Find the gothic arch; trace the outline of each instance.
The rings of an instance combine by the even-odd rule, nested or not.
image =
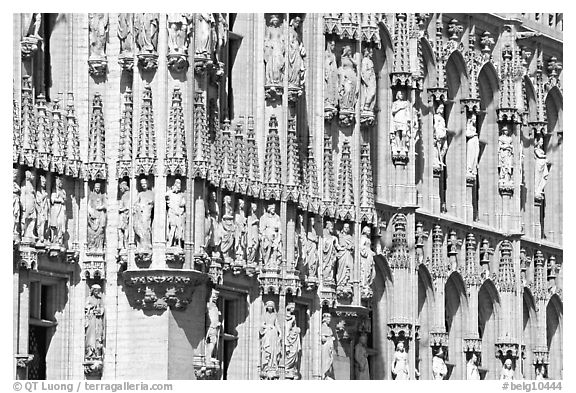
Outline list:
[[[482,347],[481,364],[480,368],[487,371],[485,379],[498,379],[499,377],[497,370],[501,369],[501,364],[495,356],[495,344],[499,333],[498,328],[498,320],[500,316],[500,298],[497,290],[493,282],[488,278],[482,285],[478,293],[478,332],[482,342]]]
[[[537,116],[536,91],[532,82],[532,81],[528,75],[523,76],[523,83],[526,96],[526,101],[527,107],[524,109],[528,111],[528,121],[535,121]]]
[[[468,90],[468,76],[464,59],[460,51],[456,50],[451,53],[445,64],[447,94],[448,102],[446,108],[446,124],[448,132],[447,139],[448,149],[445,156],[445,162],[446,166],[444,171],[445,181],[445,204],[449,214],[461,217],[465,214],[463,205],[460,201],[460,196],[465,192],[463,179],[465,175],[465,167],[462,166],[462,153],[465,148],[466,139],[463,131],[466,119],[466,114],[462,112],[462,106],[461,101]]]
[[[419,334],[419,339],[416,346],[417,354],[417,367],[420,373],[420,379],[432,379],[431,361],[432,362],[431,356],[429,334],[432,326],[433,316],[433,311],[435,307],[435,300],[432,279],[426,266],[422,264],[418,267],[418,314]]]
[[[558,295],[554,294],[550,299],[546,308],[546,331],[548,351],[549,351],[550,363],[548,367],[548,377],[551,379],[562,379],[563,375],[563,350],[562,346],[563,338],[563,304]]]
[[[525,357],[520,359],[520,364],[522,375],[527,379],[535,379],[535,371],[533,365],[533,352],[537,344],[537,316],[535,302],[532,293],[528,287],[523,287],[523,328],[522,332],[523,342],[525,345]]]
[[[453,379],[465,379],[465,374],[464,370],[465,358],[462,349],[463,335],[466,325],[465,319],[468,314],[468,300],[466,294],[466,288],[463,279],[459,272],[453,272],[446,281],[444,295],[445,293],[445,325],[448,336],[448,363],[454,365],[450,378]]]
[[[376,269],[376,274],[373,286],[374,290],[373,302],[374,306],[373,311],[372,332],[373,341],[376,348],[382,348],[372,359],[371,370],[373,370],[372,379],[389,379],[391,375],[389,361],[392,355],[390,351],[387,337],[388,333],[388,323],[390,318],[392,307],[392,294],[393,276],[385,257],[377,254],[374,258]]]

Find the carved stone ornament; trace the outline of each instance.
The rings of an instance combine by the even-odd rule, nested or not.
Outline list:
[[[193,25],[192,14],[170,13],[168,16],[167,24],[168,30],[168,52],[167,59],[168,67],[171,71],[179,73],[185,71],[188,66],[188,48],[190,41],[192,25]]]
[[[361,88],[360,92],[361,102],[361,110],[360,119],[361,123],[370,126],[374,124],[375,114],[374,116],[374,111],[376,100],[376,77],[373,60],[373,48],[369,47],[364,48],[364,49],[360,72],[361,80]]]
[[[356,106],[358,98],[357,79],[358,81],[358,63],[350,45],[345,45],[342,50],[340,61],[339,74],[339,89],[338,93],[339,119],[341,126],[348,127],[352,126],[355,118]]]
[[[410,103],[405,98],[403,91],[397,91],[396,98],[392,105],[392,127],[390,131],[390,138],[391,154],[394,165],[406,165],[408,161],[408,152],[411,133],[410,118]]]
[[[105,341],[104,302],[102,298],[102,287],[98,284],[93,284],[90,289],[90,295],[85,306],[85,347],[84,361],[85,373],[89,375],[101,375],[103,366]]]
[[[514,154],[513,139],[507,126],[505,125],[501,129],[501,134],[498,140],[498,157],[499,179],[498,184],[499,190],[502,195],[512,195],[514,191]]]
[[[200,272],[193,270],[164,270],[149,269],[145,270],[126,270],[123,274],[125,284],[135,292],[128,295],[134,302],[137,307],[144,309],[166,310],[167,308],[179,310],[185,309],[191,300],[192,294],[196,287],[204,283],[208,280],[208,276]]]
[[[138,64],[143,71],[155,71],[158,66],[158,55],[157,51],[158,47],[158,33],[159,27],[158,14],[152,13],[139,13],[135,15],[134,27],[136,43],[139,50],[138,55]]]
[[[101,252],[89,250],[90,251],[86,251],[85,255],[82,261],[82,269],[81,278],[89,280],[102,280],[106,278],[106,263],[105,256],[104,252]]]
[[[285,37],[283,31],[283,24],[277,15],[271,15],[267,23],[264,44],[265,81],[265,91],[266,99],[273,101],[280,99],[283,93],[283,85],[285,70]]]
[[[262,317],[262,323],[259,330],[260,344],[260,379],[278,379],[280,370],[279,367],[283,352],[282,347],[282,335],[275,305],[273,301],[266,301],[264,313]]]
[[[42,37],[39,34],[40,29],[42,22],[42,13],[34,13],[34,21],[31,30],[30,34],[23,38],[21,42],[21,54],[22,60],[30,60],[37,52],[43,41]]]
[[[103,77],[106,73],[108,64],[106,54],[106,45],[108,40],[109,20],[108,14],[102,13],[89,13],[89,32],[90,54],[88,61],[90,75],[97,77]]]
[[[118,62],[123,70],[130,72],[133,70],[134,58],[134,13],[118,13],[118,36],[120,43],[120,53],[118,58]]]

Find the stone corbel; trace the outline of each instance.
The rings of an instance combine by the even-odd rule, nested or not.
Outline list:
[[[179,247],[169,247],[166,251],[166,262],[167,266],[177,268],[182,268],[185,261],[185,257],[184,250]]]
[[[22,60],[30,60],[37,52],[39,48],[43,41],[41,37],[27,36],[22,39],[21,44],[21,54]]]
[[[399,341],[404,341],[406,342],[412,340],[413,332],[413,325],[407,319],[403,318],[396,318],[391,322],[387,324],[389,329],[388,334],[388,339],[393,341],[396,346]]]
[[[212,359],[207,359],[203,356],[194,356],[193,361],[194,372],[197,379],[202,380],[215,380],[220,379],[221,370],[221,366],[219,361]]]
[[[505,340],[499,339],[495,346],[496,352],[495,356],[501,360],[507,358],[512,358],[516,359],[520,357],[521,351],[520,344],[512,341],[513,340]]]
[[[108,63],[105,57],[102,59],[89,59],[88,62],[89,70],[89,74],[94,77],[101,77],[105,76],[106,73],[108,68],[107,67]]]
[[[34,355],[32,354],[17,354],[15,355],[14,355],[16,362],[16,366],[21,369],[25,369],[27,368],[29,363],[34,359]]]
[[[336,331],[339,341],[344,342],[349,342],[358,332],[367,330],[364,322],[367,319],[369,310],[367,308],[360,306],[338,306],[334,312],[336,317],[339,319],[336,325]]]
[[[467,337],[463,338],[463,352],[466,353],[476,353],[477,355],[481,354],[482,350],[482,340],[478,337]]]
[[[100,359],[93,359],[86,361],[83,363],[84,369],[84,373],[87,377],[91,377],[90,379],[96,378],[100,378],[102,375],[103,365],[103,361]]]
[[[82,272],[81,276],[85,279],[94,279],[98,280],[105,279],[106,275],[106,268],[105,253],[102,251],[97,251],[89,250],[85,252],[85,256],[82,262]]]
[[[118,59],[118,63],[124,71],[131,72],[133,71],[134,59],[133,54],[131,53],[124,53],[120,54]]]
[[[189,64],[187,58],[187,54],[183,53],[169,53],[167,56],[167,65],[170,71],[176,73],[181,73],[187,70]]]
[[[138,66],[145,72],[155,71],[158,67],[158,55],[155,53],[147,53],[146,52],[138,54]]]
[[[438,330],[434,330],[429,333],[429,338],[430,346],[431,348],[446,347],[448,346],[448,333],[444,331],[442,330],[444,329],[436,329]]]
[[[196,287],[208,281],[208,275],[194,270],[165,270],[147,269],[145,270],[128,270],[122,273],[124,281],[127,287],[134,289],[133,294],[129,294],[133,299],[137,306],[143,309],[147,309],[164,310],[169,309],[182,310],[186,308],[190,301],[193,293]]]
[[[139,250],[135,252],[135,262],[138,267],[142,267],[146,268],[150,266],[152,259],[152,255],[151,251],[149,251]]]

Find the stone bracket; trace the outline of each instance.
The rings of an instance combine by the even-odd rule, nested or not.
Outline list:
[[[395,345],[402,340],[412,340],[413,332],[413,324],[404,318],[398,318],[387,324],[389,329],[388,335],[388,339],[394,341]]]
[[[127,295],[133,297],[137,306],[143,309],[149,309],[164,310],[169,309],[184,310],[189,303],[196,287],[208,281],[208,275],[198,271],[192,270],[172,270],[150,269],[144,269],[140,270],[127,270],[122,273],[125,285],[134,289],[135,293]]]
[[[206,360],[205,356],[194,356],[193,361],[194,372],[197,379],[202,380],[215,380],[220,379],[221,370],[221,366],[219,361],[210,360]]]
[[[506,341],[502,340],[498,340],[498,341],[495,345],[496,352],[495,355],[498,358],[503,359],[507,357],[517,358],[521,355],[521,351],[520,344],[511,340]]]
[[[81,275],[83,279],[106,279],[106,268],[105,253],[102,251],[94,251],[90,250],[85,252],[85,256],[82,262],[82,273]]]
[[[463,352],[466,353],[470,352],[480,354],[482,351],[482,340],[478,337],[469,337],[463,339]]]

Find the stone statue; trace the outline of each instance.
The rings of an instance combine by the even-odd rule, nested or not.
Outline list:
[[[444,167],[445,165],[444,161],[447,149],[447,131],[446,124],[444,116],[444,104],[439,104],[437,108],[433,118],[434,124],[434,144],[436,151],[436,155],[435,159],[436,161],[435,166],[440,169]]]
[[[372,295],[372,291],[371,287],[375,277],[374,252],[371,248],[370,227],[366,226],[362,230],[360,238],[359,252],[360,254],[360,280],[362,296],[365,297],[369,297]]]
[[[129,55],[133,53],[133,39],[134,13],[118,13],[118,37],[120,41],[120,55]]]
[[[46,178],[44,175],[40,175],[39,182],[39,187],[36,192],[36,196],[35,200],[36,204],[36,215],[37,219],[36,224],[36,231],[38,238],[38,244],[44,244],[48,239],[48,225],[50,206],[50,202],[48,193],[46,187]]]
[[[36,212],[34,180],[34,176],[32,172],[27,170],[25,173],[25,180],[23,185],[20,190],[20,204],[22,208],[21,217],[21,229],[22,237],[31,240],[35,239],[34,232],[36,224],[37,213]]]
[[[514,153],[513,151],[512,138],[508,129],[505,125],[502,129],[502,133],[498,139],[498,143],[499,151],[498,150],[499,166],[500,171],[499,174],[499,179],[503,184],[512,186],[513,163],[514,163],[513,155]]]
[[[282,251],[282,242],[280,229],[281,225],[280,217],[275,211],[275,204],[271,203],[268,207],[267,212],[261,217],[259,231],[260,229],[262,256],[263,264],[265,268],[273,269],[277,269],[281,261]]]
[[[307,277],[312,278],[316,278],[318,269],[319,257],[318,245],[319,239],[315,227],[315,218],[312,214],[309,219],[309,225],[308,230],[306,234],[306,240],[304,244],[304,252],[303,250],[304,258],[304,264],[307,268]]]
[[[289,303],[286,307],[285,336],[284,334],[285,358],[285,368],[286,374],[292,376],[295,380],[298,375],[299,362],[301,351],[301,346],[300,329],[297,325],[296,320],[296,316],[294,315],[295,307],[295,303]]]
[[[189,26],[191,23],[191,14],[173,13],[169,13],[167,21],[168,27],[168,44],[169,54],[186,54],[188,49],[190,30]]]
[[[219,291],[212,289],[211,295],[206,308],[206,312],[207,316],[206,320],[207,330],[205,341],[205,358],[213,361],[217,360],[217,349],[219,342],[221,327],[221,323],[220,319],[221,313],[217,306],[217,302],[219,295]]]
[[[149,189],[148,180],[145,178],[141,178],[140,181],[141,190],[138,194],[133,208],[134,222],[133,224],[137,249],[143,249],[150,250],[152,247],[152,226],[154,202],[154,195],[153,191]]]
[[[106,195],[101,192],[101,182],[95,182],[93,191],[90,193],[88,201],[88,222],[87,245],[88,249],[94,249],[103,250],[104,248],[105,231],[107,219]]]
[[[21,193],[21,189],[19,183],[19,173],[17,168],[13,168],[13,216],[14,220],[13,227],[13,234],[15,239],[19,239],[19,230],[18,232],[19,227],[21,212],[20,199]]]
[[[64,236],[66,221],[66,192],[63,188],[62,178],[59,175],[56,179],[56,187],[54,191],[51,195],[50,222],[51,236],[52,243],[62,246]]]
[[[367,346],[367,335],[364,333],[362,333],[359,338],[359,342],[355,345],[354,352],[355,380],[370,380],[370,375],[368,358],[369,352]]]
[[[543,137],[538,137],[535,142],[534,152],[535,162],[535,197],[538,198],[543,199],[544,195],[544,189],[546,185],[548,179],[549,173],[549,164],[547,158],[546,153],[543,148]]]
[[[196,57],[206,58],[210,58],[212,52],[211,48],[213,44],[212,41],[212,30],[215,23],[214,16],[210,13],[199,13],[195,25],[195,53]]]
[[[174,247],[183,248],[186,214],[186,199],[182,191],[181,180],[176,178],[171,188],[167,192],[165,197],[167,204],[167,222],[168,226],[167,239],[167,247]]]
[[[90,54],[89,59],[105,59],[106,57],[105,51],[108,38],[109,19],[108,14],[102,13],[89,13],[89,26],[90,48]]]
[[[34,15],[34,19],[33,32],[32,37],[33,37],[41,39],[42,38],[39,34],[40,26],[41,28],[42,18],[42,13],[35,13]]]
[[[409,102],[406,100],[402,91],[397,91],[396,98],[392,105],[392,110],[393,122],[391,134],[391,138],[392,154],[407,154],[408,146],[407,144],[409,136]]]
[[[295,17],[290,22],[288,56],[288,82],[290,87],[301,88],[304,86],[306,68],[304,63],[304,59],[306,56],[306,51],[303,44],[300,39],[299,32],[300,26],[302,21],[300,17]]]
[[[121,181],[119,187],[120,191],[119,210],[118,239],[118,249],[126,249],[128,244],[129,228],[129,219],[130,199],[129,186],[127,181]]]
[[[345,45],[342,51],[340,68],[339,69],[339,106],[341,111],[354,112],[355,110],[358,93],[357,90],[357,63],[353,56],[352,50],[350,45]]]
[[[245,215],[244,206],[244,199],[240,198],[239,199],[234,221],[235,229],[234,241],[235,247],[235,257],[237,261],[242,262],[246,262],[247,235],[247,219]]]
[[[281,332],[279,326],[274,301],[268,301],[265,305],[265,314],[263,318],[263,322],[260,328],[260,340],[261,362],[261,372],[265,374],[277,371],[281,355]]]
[[[280,21],[277,15],[272,15],[268,25],[266,28],[266,34],[264,44],[265,79],[265,84],[273,86],[281,86],[283,82],[283,77],[285,69],[285,49],[284,38]]]
[[[446,377],[448,370],[444,360],[444,353],[441,347],[433,357],[432,362],[432,371],[434,380],[442,380]]]
[[[221,221],[222,229],[221,248],[221,252],[226,262],[229,263],[233,260],[234,245],[235,227],[232,203],[230,194],[223,197],[224,213]]]
[[[512,367],[512,360],[510,359],[506,359],[502,368],[500,379],[503,380],[514,380],[514,371]]]
[[[337,257],[337,240],[333,233],[333,225],[332,221],[326,221],[323,237],[322,277],[324,284],[334,284],[334,269]]]
[[[477,118],[476,114],[472,113],[470,117],[467,121],[466,130],[466,146],[466,155],[467,177],[475,178],[477,174],[478,161],[479,153],[479,140],[477,132]]]
[[[142,53],[156,53],[158,45],[158,28],[159,30],[158,14],[152,13],[140,13],[136,15],[134,26],[134,30],[136,35],[136,42],[141,54]]]
[[[104,308],[103,301],[101,297],[101,286],[97,284],[91,285],[90,295],[85,307],[85,360],[101,359],[103,354],[104,336]]]
[[[351,295],[352,293],[352,286],[350,280],[354,262],[353,254],[354,250],[354,239],[350,232],[350,227],[349,223],[344,223],[342,230],[339,235],[338,242],[336,243],[337,253],[337,263],[336,282],[338,294]]]
[[[541,365],[536,366],[535,371],[535,380],[544,380],[546,379],[544,373],[545,375],[545,370],[544,365],[540,364]]]
[[[373,49],[369,47],[364,48],[363,57],[361,65],[361,111],[373,115],[376,98],[376,77],[373,60]]]
[[[215,252],[214,256],[220,253],[221,237],[221,232],[220,223],[218,222],[219,216],[219,208],[217,202],[216,192],[212,191],[209,196],[208,199],[206,211],[205,230],[205,250],[211,254]]]
[[[408,355],[405,349],[403,340],[397,343],[393,361],[392,373],[395,377],[395,380],[408,380],[409,377]]]
[[[331,40],[327,41],[324,62],[324,107],[336,109],[338,102],[338,71],[335,53],[334,54],[335,46],[335,41]]]
[[[480,376],[477,363],[478,359],[476,354],[474,353],[473,352],[470,358],[467,363],[467,369],[466,373],[468,381],[469,380],[480,380]]]
[[[247,263],[251,265],[258,263],[259,237],[259,219],[256,214],[257,210],[257,203],[251,203],[250,214],[247,220],[247,247],[246,251],[247,255]]]
[[[334,378],[333,362],[334,358],[334,343],[335,339],[331,326],[330,328],[331,318],[331,313],[324,313],[322,316],[322,323],[320,331],[321,339],[321,379],[326,380],[333,380]]]

